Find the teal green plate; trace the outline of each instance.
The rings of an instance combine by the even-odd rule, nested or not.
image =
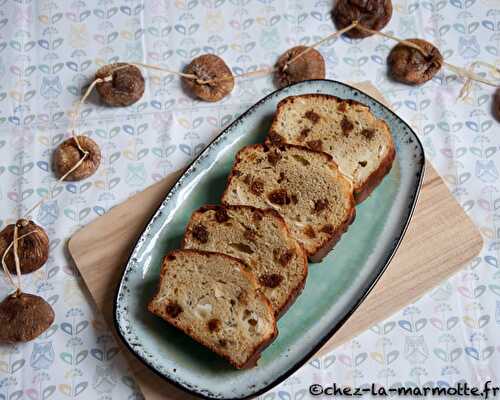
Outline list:
[[[421,143],[408,125],[390,110],[369,96],[345,84],[327,80],[314,80],[295,84],[272,93],[253,106],[219,135],[190,166],[170,191],[140,238],[125,269],[117,293],[114,313],[117,330],[130,350],[150,368],[171,382],[190,392],[207,398],[222,399],[241,399],[261,394],[283,380],[305,363],[336,331],[361,302],[385,269],[400,243],[412,214],[423,177],[424,167],[424,153]],[[147,312],[146,306],[157,285],[162,258],[168,251],[179,248],[184,229],[192,212],[205,203],[218,203],[237,151],[247,144],[262,142],[269,128],[277,103],[287,96],[308,93],[324,93],[356,100],[369,106],[377,117],[384,119],[390,126],[397,150],[396,160],[390,173],[375,190],[368,199],[358,206],[356,219],[335,249],[320,264],[311,264],[304,291],[290,309],[278,322],[279,337],[264,351],[257,367],[247,370],[235,370],[224,361],[179,331]]]

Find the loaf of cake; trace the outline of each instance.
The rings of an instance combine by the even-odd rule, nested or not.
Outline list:
[[[194,250],[176,250],[166,255],[161,270],[158,291],[148,305],[149,311],[165,320],[228,361],[237,368],[244,368],[254,366],[259,358],[261,351],[273,341],[277,334],[277,328],[273,310],[269,301],[260,291],[254,276],[248,267],[242,261],[224,254]]]
[[[354,195],[357,203],[363,201],[381,181],[390,170],[395,156],[395,148],[389,128],[383,120],[375,117],[368,106],[349,99],[341,99],[334,96],[323,94],[306,94],[298,96],[290,96],[279,102],[266,143],[271,144],[278,144],[287,143],[305,146],[314,150],[326,152],[331,155],[343,174],[352,180],[354,187]]]
[[[225,204],[238,205],[249,205],[259,208],[272,208],[279,212],[286,222],[292,234],[302,245],[311,261],[318,262],[330,251],[354,219],[355,213],[352,183],[342,175],[330,155],[294,145],[269,146],[258,144],[245,147],[238,153],[221,201]]]
[[[237,205],[219,206],[209,205],[201,208],[193,213],[186,229],[182,247],[224,253],[242,260],[251,268],[262,291],[270,301],[276,316],[282,315],[293,302],[303,289],[307,275],[307,256],[298,242],[292,237],[284,220],[274,209],[259,209],[251,206]]]

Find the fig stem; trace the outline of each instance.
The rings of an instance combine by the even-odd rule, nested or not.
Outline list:
[[[16,223],[19,227],[24,227],[28,226],[29,222],[27,219],[23,218],[19,219]]]

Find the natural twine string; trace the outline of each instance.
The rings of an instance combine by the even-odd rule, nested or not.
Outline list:
[[[346,27],[327,36],[312,44],[292,58],[286,62],[282,69],[285,72],[288,66],[296,61],[310,51],[315,48],[319,46],[323,43],[327,41],[337,37],[345,33],[359,25],[358,21],[353,21],[353,23]],[[241,78],[259,76],[266,76],[278,71],[280,69],[276,66],[271,68],[266,68],[255,71],[239,74],[234,76],[227,76],[213,79],[209,80],[200,80],[195,77],[198,84],[209,84],[222,81]]]
[[[190,79],[197,80],[198,78],[192,74],[188,74],[177,71],[172,70],[158,66],[135,61],[133,62],[128,62],[111,70],[110,75],[106,79],[107,81],[112,80],[112,75],[117,71],[123,69],[128,68],[128,66],[133,65],[139,67],[143,67],[147,69],[157,70],[163,72],[176,75]]]
[[[353,29],[359,25],[359,22],[355,19],[350,25],[325,37],[316,42],[298,54],[287,62],[285,64],[282,71],[286,71],[289,65],[291,64],[310,51],[315,48],[319,46],[323,43],[327,41],[337,37]]]
[[[492,71],[492,73],[496,73],[500,75],[500,69],[497,67],[491,64],[481,61],[475,61],[470,65],[469,70],[472,74],[473,73],[476,66],[482,66],[486,67]],[[472,79],[468,78],[467,78],[459,94],[458,98],[462,100],[464,100],[468,98],[472,89]]]
[[[18,223],[29,218],[30,214],[44,203],[70,174],[80,167],[85,160],[89,156],[89,152],[82,147],[75,132],[76,123],[76,119],[80,112],[80,109],[90,95],[95,86],[99,83],[112,80],[112,74],[102,79],[98,78],[91,83],[82,97],[77,103],[71,117],[70,131],[75,142],[79,150],[83,155],[73,167],[60,178],[55,183],[41,199],[25,212],[23,217],[14,224],[14,229],[13,240],[6,249],[2,256],[2,267],[11,284],[14,288],[17,296],[22,290],[22,286],[20,262],[18,250],[18,242],[22,239],[36,232],[34,231],[29,232],[21,236],[18,235]],[[14,280],[5,262],[8,253],[11,249],[13,250],[17,279],[17,284]]]
[[[467,78],[468,80],[472,80],[480,82],[493,87],[499,87],[496,83],[487,80],[476,74],[472,70],[468,70],[464,68],[451,64],[447,62],[443,62],[443,65],[454,72],[458,75]],[[426,51],[416,44],[407,40],[401,39],[393,35],[379,31],[373,30],[365,27],[359,24],[358,28],[376,35],[382,36],[393,40],[405,45],[413,48],[421,52],[424,56],[428,55]]]

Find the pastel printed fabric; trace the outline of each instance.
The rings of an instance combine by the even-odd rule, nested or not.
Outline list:
[[[209,52],[221,56],[236,74],[271,66],[282,52],[293,46],[310,44],[334,30],[330,15],[332,1],[305,2],[298,0],[86,0],[0,0],[0,228],[11,222],[44,195],[55,179],[50,167],[52,150],[68,136],[69,110],[99,66],[119,60],[137,60],[180,70],[196,56]],[[466,102],[456,100],[462,81],[445,70],[422,87],[408,87],[388,80],[385,59],[394,43],[378,36],[359,41],[341,39],[324,43],[319,49],[326,61],[328,78],[349,81],[372,80],[390,101],[394,109],[413,126],[424,144],[427,156],[447,183],[454,196],[479,227],[485,241],[484,251],[464,270],[430,294],[325,357],[315,359],[261,399],[303,399],[311,382],[359,386],[375,383],[388,387],[402,383],[408,385],[437,384],[447,386],[462,380],[474,385],[489,379],[498,383],[500,359],[500,214],[500,146],[499,125],[490,114],[492,88],[476,85]],[[0,346],[0,399],[138,399],[142,398],[121,357],[116,343],[82,289],[82,281],[65,253],[65,241],[74,232],[125,199],[191,161],[210,140],[249,106],[274,89],[271,77],[239,80],[231,96],[216,104],[199,102],[184,92],[177,76],[146,71],[146,92],[140,101],[127,109],[102,107],[95,93],[81,111],[78,131],[98,141],[104,157],[99,173],[82,182],[65,184],[36,212],[35,219],[49,233],[51,254],[45,267],[24,279],[27,290],[45,297],[56,309],[56,322],[43,336],[23,346]],[[492,63],[500,63],[500,6],[497,0],[395,0],[393,17],[386,29],[400,37],[422,37],[438,45],[447,61],[464,66],[477,59]],[[10,291],[5,279],[0,279],[1,296]]]

